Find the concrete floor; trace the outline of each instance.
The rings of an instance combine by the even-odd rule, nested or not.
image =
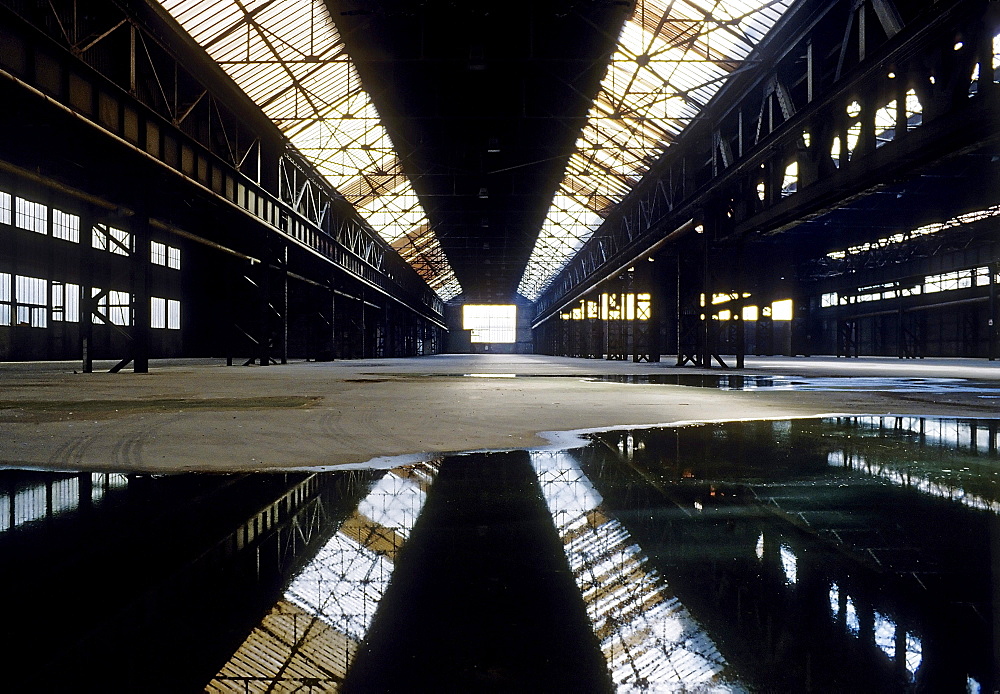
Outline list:
[[[268,367],[227,367],[219,360],[169,360],[152,362],[150,374],[77,374],[75,363],[0,363],[0,466],[162,472],[195,470],[214,471],[317,467],[361,464],[390,467],[401,463],[385,457],[407,455],[423,458],[446,452],[537,447],[568,438],[540,433],[695,421],[812,416],[825,413],[910,414],[988,417],[1000,415],[1000,362],[954,359],[907,361],[885,358],[842,360],[827,358],[751,358],[742,372],[673,367],[671,362],[644,364],[525,355],[439,355],[430,357],[291,364]],[[796,387],[734,391],[676,385],[642,385],[584,381],[591,375],[692,374],[739,373],[802,377]]]

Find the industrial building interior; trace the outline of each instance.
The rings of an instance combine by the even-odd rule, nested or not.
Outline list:
[[[984,692],[1000,690],[1000,9],[996,0],[265,0],[0,0],[0,341],[0,581],[9,609],[0,637],[10,691],[425,692]]]

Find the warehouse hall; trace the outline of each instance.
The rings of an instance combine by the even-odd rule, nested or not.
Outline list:
[[[556,0],[518,5],[494,0],[0,0],[0,413],[0,583],[11,609],[1,636],[10,689],[19,691],[418,692],[990,692],[1000,688],[1000,31],[1000,3],[978,0]]]

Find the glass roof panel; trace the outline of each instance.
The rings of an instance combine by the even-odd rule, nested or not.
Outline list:
[[[547,216],[517,291],[530,300],[535,300],[589,238],[616,204],[620,203],[676,137],[706,105],[730,73],[742,66],[755,45],[795,0],[643,0],[620,32],[617,46]]]
[[[192,36],[313,164],[387,242],[410,251],[405,257],[442,300],[450,300],[462,290],[445,256],[407,177],[403,173],[393,146],[343,44],[323,0],[160,0],[161,4],[188,33]]]

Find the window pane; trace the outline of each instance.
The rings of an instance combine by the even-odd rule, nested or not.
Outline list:
[[[166,265],[166,248],[165,244],[154,241],[151,244],[151,263],[157,265]]]
[[[42,234],[47,234],[47,215],[48,211],[46,206],[39,203],[32,202],[19,197],[16,200],[16,226],[20,228]]]
[[[174,300],[167,300],[167,328],[173,330],[180,330],[181,324],[180,301]]]
[[[53,237],[75,243],[79,243],[79,227],[80,219],[78,216],[66,213],[53,208]]]
[[[158,297],[151,297],[151,327],[157,329],[161,329],[166,327],[166,299]]]
[[[516,305],[470,305],[463,306],[463,328],[472,331],[472,343],[512,343],[516,341]]]

